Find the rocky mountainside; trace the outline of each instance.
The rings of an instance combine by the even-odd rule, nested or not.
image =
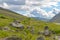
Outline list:
[[[60,23],[60,13],[58,14],[51,19],[50,22],[53,22]]]

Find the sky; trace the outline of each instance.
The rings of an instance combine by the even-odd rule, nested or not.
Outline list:
[[[0,0],[0,7],[2,7],[6,9],[9,9],[23,15],[27,16],[31,15],[29,16],[36,17],[38,16],[38,15],[36,16],[32,14],[30,14],[32,11],[37,10],[39,14],[42,14],[40,15],[39,16],[39,18],[41,16],[47,18],[51,18],[55,16],[57,14],[58,14],[59,10],[60,10],[60,0]],[[55,11],[55,9],[57,13],[56,13],[52,11]],[[37,14],[37,13],[36,12],[36,14]],[[30,15],[28,15],[28,14],[29,14]]]

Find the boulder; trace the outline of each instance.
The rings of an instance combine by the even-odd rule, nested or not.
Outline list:
[[[44,30],[44,35],[46,36],[50,36],[50,31],[48,30]]]
[[[48,26],[45,26],[44,31],[44,35],[46,36],[50,36],[51,32],[52,31],[50,31]]]
[[[15,22],[11,23],[11,27],[12,26],[16,28],[24,29],[24,25],[20,23],[13,23]]]

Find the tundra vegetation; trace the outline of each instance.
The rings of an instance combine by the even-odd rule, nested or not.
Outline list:
[[[60,40],[59,36],[60,38],[60,25],[57,25],[53,22],[46,22],[39,20],[37,20],[33,18],[29,18],[18,14],[11,11],[0,8],[0,39],[7,40]]]

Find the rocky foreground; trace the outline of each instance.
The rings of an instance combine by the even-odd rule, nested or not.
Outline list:
[[[24,40],[31,40],[33,35],[39,35],[38,38],[37,36],[35,40],[46,40],[46,38],[50,38],[52,40],[60,40],[60,35],[56,35],[55,31],[49,29],[49,27],[47,26],[44,27],[43,31],[41,31],[35,32],[35,31],[34,27],[28,26],[27,25],[26,30],[26,31],[25,30],[24,32],[25,27],[24,26],[21,22],[14,20],[11,24],[10,22],[10,26],[14,27],[15,28],[17,29],[15,30],[11,30],[10,27],[6,26],[4,27],[0,27],[0,30],[13,32],[18,32],[18,33],[22,31],[24,33],[25,37],[28,33],[29,32],[31,34],[31,37],[29,38],[27,37],[26,36]],[[0,40],[23,40],[23,38],[19,37],[15,34],[13,34],[13,35],[2,38],[0,38]],[[27,30],[28,32],[27,31],[26,33]]]

